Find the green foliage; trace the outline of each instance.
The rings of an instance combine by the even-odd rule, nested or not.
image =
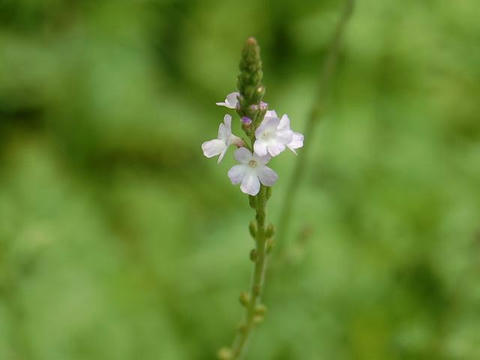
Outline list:
[[[247,37],[254,35],[261,44],[267,98],[279,113],[288,113],[295,129],[301,130],[312,103],[321,64],[343,2],[323,1],[223,1],[38,1],[4,1],[0,6],[0,299],[0,359],[57,360],[112,359],[212,359],[220,345],[230,343],[243,309],[234,302],[252,274],[248,255],[254,245],[245,226],[252,213],[243,196],[225,175],[233,160],[218,165],[203,159],[200,144],[214,135],[225,111],[212,105],[234,89],[240,49]],[[287,256],[276,264],[274,246],[264,300],[268,307],[268,319],[258,327],[249,349],[249,359],[301,360],[334,359],[479,359],[480,334],[480,262],[480,168],[479,125],[480,62],[478,1],[391,1],[359,0],[347,32],[326,115],[318,127],[288,238]],[[269,219],[276,225],[282,198],[295,158],[294,154],[274,160],[280,176],[269,205]]]

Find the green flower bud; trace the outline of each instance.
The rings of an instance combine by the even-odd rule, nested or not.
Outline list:
[[[249,303],[250,301],[250,297],[248,293],[246,292],[242,292],[240,295],[239,299],[241,304],[246,307]]]
[[[267,200],[270,199],[272,192],[272,187],[266,187],[266,196]],[[263,120],[263,115],[262,118]]]
[[[259,105],[265,94],[265,88],[262,83],[263,75],[261,58],[260,57],[260,49],[256,40],[251,36],[246,42],[242,52],[241,59],[239,67],[240,71],[238,78],[238,89],[240,93],[239,102],[240,106],[238,112],[240,116],[246,116],[255,121],[255,127],[258,126],[258,121]],[[257,105],[252,107],[251,105]]]
[[[266,251],[268,255],[271,251],[274,245],[275,244],[273,239],[271,238],[270,237],[267,241],[266,246]]]
[[[264,316],[267,310],[266,306],[262,304],[258,304],[255,308],[255,315],[259,315]]]
[[[246,333],[248,329],[246,325],[247,324],[242,324],[238,326],[237,330],[241,333]]]
[[[224,347],[219,350],[217,355],[219,360],[229,360],[233,358],[233,354],[231,349],[226,347]]]
[[[264,321],[264,316],[262,315],[255,315],[253,319],[254,324],[259,324]]]
[[[257,225],[256,221],[252,220],[249,225],[249,228],[250,234],[254,240],[256,238],[257,230]]]
[[[273,224],[269,224],[267,227],[266,232],[265,234],[267,238],[272,238],[275,232],[275,228],[274,228]]]

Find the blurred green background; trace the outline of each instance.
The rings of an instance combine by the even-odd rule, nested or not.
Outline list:
[[[178,1],[0,0],[0,360],[153,359],[213,359],[218,348],[230,344],[242,313],[237,294],[247,289],[252,265],[247,256],[253,245],[246,227],[253,215],[244,196],[225,174],[234,162],[230,152],[221,165],[203,157],[199,144],[214,137],[226,109],[214,106],[235,88],[240,51],[247,36],[256,36],[262,48],[268,103],[280,113],[289,113],[294,130],[301,131],[315,95],[320,69],[343,2],[310,0]],[[359,0],[346,35],[325,116],[315,134],[304,134],[312,144],[306,176],[300,187],[283,258],[273,262],[264,299],[269,309],[265,323],[258,328],[249,348],[249,359],[302,360],[341,359],[480,359],[480,8],[477,0],[382,1]],[[271,163],[280,176],[270,203],[270,220],[277,221],[288,181],[297,157],[288,152]]]

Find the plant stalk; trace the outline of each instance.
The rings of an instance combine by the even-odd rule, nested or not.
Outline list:
[[[250,287],[249,298],[248,302],[245,306],[246,308],[244,321],[238,330],[232,346],[232,355],[231,359],[241,359],[247,344],[250,335],[257,321],[261,320],[264,317],[258,311],[261,299],[267,262],[267,241],[265,221],[266,219],[267,188],[262,185],[259,193],[255,198],[256,222],[257,226],[255,240],[256,244],[254,262],[254,269]]]
[[[326,59],[323,65],[314,104],[312,106],[306,125],[304,133],[308,137],[306,142],[300,155],[288,184],[284,199],[278,224],[277,241],[277,251],[280,255],[276,258],[280,261],[284,259],[285,255],[286,240],[289,230],[292,211],[295,205],[296,196],[305,172],[306,163],[313,143],[315,128],[325,111],[325,103],[329,92],[331,79],[335,71],[338,60],[340,46],[344,36],[347,24],[353,12],[355,0],[346,0],[344,8],[336,26],[334,35],[327,52]]]

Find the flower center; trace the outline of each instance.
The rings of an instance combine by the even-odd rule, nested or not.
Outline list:
[[[248,167],[255,168],[257,166],[257,162],[254,160],[250,160],[248,164],[250,166]]]
[[[263,136],[261,136],[263,140],[268,140],[272,137],[273,133],[274,132],[269,131],[265,131],[262,135]]]

